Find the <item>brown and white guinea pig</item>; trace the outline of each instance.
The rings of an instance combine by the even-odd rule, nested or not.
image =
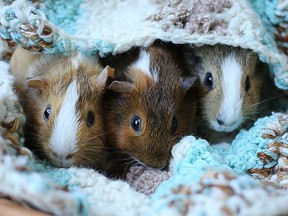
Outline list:
[[[177,48],[169,44],[160,43],[156,43],[147,48],[136,48],[131,51],[115,57],[109,60],[104,62],[115,68],[115,80],[111,82],[104,99],[105,107],[105,129],[107,136],[108,145],[127,154],[137,162],[155,168],[161,169],[167,166],[173,145],[177,143],[182,136],[193,133],[196,110],[194,84],[196,77],[191,75],[185,70],[183,58]]]
[[[233,47],[224,45],[217,45],[213,46],[205,45],[200,47],[190,48],[186,47],[184,52],[189,66],[192,70],[191,73],[200,76],[200,90],[202,97],[200,104],[202,119],[212,130],[220,132],[231,132],[240,127],[242,123],[257,113],[258,105],[260,99],[261,87],[261,77],[260,77],[263,67],[256,53],[250,50],[237,47]]]
[[[35,55],[21,48],[17,48],[11,59],[11,69],[16,78],[16,89],[21,92],[23,108],[27,116],[27,125],[25,129],[25,144],[41,158],[46,159],[53,164],[60,167],[79,166],[85,166],[97,168],[101,167],[104,160],[104,145],[105,139],[104,135],[102,107],[102,98],[108,77],[113,77],[114,71],[110,68],[101,68],[97,61],[78,54],[72,57],[64,57],[47,55],[41,54]]]

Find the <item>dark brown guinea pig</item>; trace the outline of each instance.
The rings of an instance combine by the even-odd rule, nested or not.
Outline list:
[[[104,97],[105,115],[105,129],[108,145],[127,154],[132,159],[136,162],[155,168],[161,169],[166,167],[169,161],[173,145],[177,143],[182,136],[193,133],[194,127],[194,120],[196,112],[196,98],[194,90],[194,83],[197,78],[188,74],[185,69],[181,54],[176,46],[170,44],[156,43],[147,48],[136,48],[130,52],[119,55],[109,62],[104,62],[115,68],[115,72],[116,80],[112,81]]]

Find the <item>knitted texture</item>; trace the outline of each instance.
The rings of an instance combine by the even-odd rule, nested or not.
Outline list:
[[[281,22],[287,8],[285,1],[278,4],[278,1],[266,1],[263,5],[261,0],[257,1],[251,1],[252,5],[245,0],[237,1],[222,0],[210,1],[203,0],[199,1],[178,0],[164,1],[147,0],[139,1],[128,0],[124,1],[105,1],[73,0],[69,2],[69,6],[63,1],[56,1],[47,0],[37,2],[33,5],[29,4],[24,0],[17,0],[12,5],[1,8],[0,36],[10,44],[21,43],[24,48],[52,53],[58,53],[68,55],[77,50],[90,55],[98,53],[102,56],[112,52],[114,54],[126,51],[134,46],[147,46],[157,39],[173,42],[179,44],[188,43],[198,45],[219,43],[252,49],[259,54],[261,59],[269,64],[275,76],[275,83],[279,88],[288,89],[288,61],[286,56],[280,52],[274,39],[274,34],[278,33],[285,39],[283,27],[279,31],[274,30],[276,26],[285,26],[285,22]],[[285,47],[285,42],[279,42],[278,46]]]
[[[25,122],[25,117],[22,112],[18,99],[13,90],[12,85],[14,81],[14,77],[9,74],[9,64],[2,61],[0,61],[0,136],[0,196],[7,196],[21,203],[25,203],[36,208],[58,215],[86,215],[87,208],[83,204],[83,200],[85,199],[82,194],[78,194],[73,192],[69,192],[55,184],[50,180],[45,178],[39,174],[32,171],[28,166],[28,159],[32,157],[31,151],[23,147],[23,134],[22,129]]]
[[[97,52],[101,55],[107,54],[113,50],[113,45],[110,44],[86,35],[69,35],[61,29],[48,21],[43,11],[37,10],[35,7],[24,0],[15,1],[11,6],[3,7],[0,14],[1,20],[1,31],[0,35],[8,44],[13,45],[16,43],[21,43],[24,48],[36,51],[44,51],[48,53],[57,53],[65,55],[69,55],[76,50],[89,52],[89,54],[94,54]],[[66,4],[64,0],[62,4]],[[55,18],[56,14],[53,14],[53,15]],[[58,15],[63,13],[57,13]]]
[[[183,138],[173,149],[169,168],[167,172],[144,167],[132,167],[124,181],[110,179],[92,169],[71,167],[67,169],[54,167],[44,162],[35,160],[28,149],[23,147],[22,129],[25,119],[12,86],[14,79],[9,73],[9,64],[1,61],[0,68],[0,194],[25,204],[56,215],[281,215],[288,214],[287,180],[288,114],[282,113],[274,113],[270,116],[257,120],[253,127],[247,131],[242,130],[230,145],[221,144],[212,146],[205,140],[189,136]],[[196,46],[219,43],[251,49],[258,53],[261,59],[269,64],[274,76],[276,85],[283,89],[288,89],[288,59],[280,50],[286,51],[286,47],[287,1],[264,1],[194,0],[172,0],[168,1],[144,0],[107,1],[71,0],[68,5],[64,0],[49,0],[33,1],[17,0],[11,4],[12,0],[0,1],[0,37],[9,45],[21,44],[27,50],[66,55],[70,55],[76,50],[88,55],[98,54],[102,56],[124,52],[134,46],[148,46],[158,39],[179,44],[192,44]],[[1,59],[9,49],[0,44]]]
[[[127,215],[131,216],[136,215],[145,215],[145,212],[150,211],[151,201],[149,197],[134,190],[125,182],[118,180],[112,180],[107,178],[103,175],[96,172],[95,170],[82,168],[74,168],[64,169],[52,167],[44,163],[37,162],[32,164],[31,165],[32,169],[52,180],[59,185],[73,191],[80,193],[85,196],[86,200],[85,206],[88,207],[87,215]],[[37,182],[41,185],[41,181]]]
[[[185,137],[179,144],[174,147],[172,152],[175,160],[174,169],[174,175],[168,180],[162,183],[157,190],[152,196],[153,206],[160,213],[157,215],[167,215],[172,212],[172,215],[264,215],[287,214],[288,210],[284,203],[288,198],[285,191],[281,190],[281,187],[276,184],[264,181],[260,182],[247,175],[236,175],[226,161],[204,140],[197,140],[193,137]],[[228,150],[232,149],[236,146],[232,145]],[[237,157],[237,152],[235,152],[234,157]],[[181,152],[181,155],[175,156]]]

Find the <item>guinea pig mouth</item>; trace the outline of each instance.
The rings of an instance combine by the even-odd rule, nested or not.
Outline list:
[[[68,159],[53,158],[49,158],[49,162],[55,166],[58,167],[62,167],[67,168],[72,166],[73,165],[73,161],[72,159],[66,160]]]
[[[168,167],[167,163],[166,165],[159,166],[155,166],[148,164],[146,164],[140,161],[140,160],[135,157],[131,157],[133,160],[136,166],[137,165],[143,166],[145,167],[149,167],[155,169],[164,170],[168,168]]]
[[[214,130],[220,132],[231,132],[235,130],[240,127],[241,123],[242,123],[242,119],[239,119],[235,121],[230,124],[228,124],[224,122],[222,122],[218,120],[214,120],[210,122],[210,127]]]
[[[147,165],[140,161],[138,158],[131,156],[131,157],[133,161],[136,165],[139,165],[147,167]]]

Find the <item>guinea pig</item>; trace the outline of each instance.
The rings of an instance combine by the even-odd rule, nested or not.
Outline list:
[[[259,59],[257,54],[250,50],[237,47],[222,45],[217,45],[213,46],[205,45],[204,46],[191,48],[185,47],[184,54],[192,74],[198,75],[200,78],[200,86],[199,90],[201,97],[200,105],[199,107],[202,119],[200,121],[205,122],[203,127],[208,127],[213,130],[219,132],[231,132],[241,127],[246,120],[252,118],[253,115],[257,113],[260,98],[262,81],[261,80],[261,73],[263,69],[263,66]]]
[[[46,159],[55,166],[63,167],[78,166],[101,168],[105,160],[104,143],[105,142],[102,107],[102,97],[106,87],[106,82],[108,77],[113,77],[114,71],[107,66],[104,70],[99,64],[95,57],[88,58],[82,55],[76,54],[71,57],[56,56],[40,54],[35,55],[21,48],[17,48],[11,59],[11,72],[15,75],[18,88],[21,92],[23,109],[27,117],[27,124],[25,128],[25,145],[31,149],[41,159]]]
[[[159,169],[165,168],[168,164],[173,145],[177,143],[182,136],[193,133],[196,110],[196,92],[194,92],[194,84],[197,77],[189,74],[186,70],[184,62],[180,52],[177,48],[170,44],[160,43],[156,43],[147,48],[136,48],[131,51],[114,57],[114,61],[104,62],[115,68],[115,79],[112,80],[104,97],[105,115],[105,130],[107,137],[107,144],[115,149],[128,155],[133,160],[143,165]]]

